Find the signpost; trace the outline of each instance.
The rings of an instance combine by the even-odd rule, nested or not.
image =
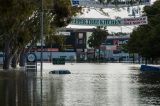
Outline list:
[[[74,6],[81,6],[88,7],[103,8],[115,8],[119,7],[119,8],[131,6],[146,5],[150,5],[150,0],[142,0],[136,1],[138,0],[131,0],[133,1],[129,0],[112,0],[112,1],[108,3],[108,0],[104,1],[105,2],[101,2],[98,0],[69,0],[71,1],[71,5]]]
[[[128,18],[113,19],[97,18],[72,18],[72,20],[70,24],[73,25],[80,25],[95,26],[122,26],[137,25],[141,25],[146,24],[148,23],[147,18],[146,16],[142,17]]]

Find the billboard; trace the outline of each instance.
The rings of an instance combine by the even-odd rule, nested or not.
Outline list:
[[[115,8],[119,7],[119,8],[131,6],[144,5],[150,5],[150,0],[111,0],[108,4],[108,0],[102,0],[104,1],[100,0],[69,0],[71,1],[71,5],[74,6],[79,6],[88,7],[103,8]]]
[[[106,50],[113,50],[111,51],[116,50],[117,50],[117,46],[115,45],[107,45],[106,48]]]
[[[78,25],[93,26],[122,26],[135,25],[139,25],[148,24],[148,21],[146,16],[142,17],[128,18],[122,18],[124,19],[120,18],[116,19],[102,18],[72,18],[72,20],[70,24],[73,25]]]
[[[147,17],[138,17],[134,18],[124,18],[122,21],[123,25],[127,25],[125,26],[132,25],[141,25],[148,24]]]
[[[118,45],[116,46],[127,44],[129,38],[127,39],[107,39],[106,41],[106,45]]]

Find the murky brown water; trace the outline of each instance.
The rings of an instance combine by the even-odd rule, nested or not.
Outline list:
[[[44,64],[43,78],[39,77],[40,73],[38,71],[37,73],[20,71],[15,72],[15,71],[6,72],[2,71],[0,73],[0,106],[156,106],[160,105],[160,73],[154,73],[146,72],[148,73],[143,73],[137,70],[140,65],[115,63],[97,64],[81,63],[73,64],[69,64],[69,63],[64,66],[60,65]],[[68,75],[52,75],[47,73],[54,69],[66,69],[70,70],[72,74]]]

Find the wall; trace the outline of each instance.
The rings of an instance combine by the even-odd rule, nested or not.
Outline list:
[[[74,52],[43,52],[43,60],[49,60],[52,56],[52,58],[56,58],[65,57],[68,61],[68,59],[72,58],[76,59],[76,53]],[[35,52],[36,55],[38,60],[40,60],[41,52]]]

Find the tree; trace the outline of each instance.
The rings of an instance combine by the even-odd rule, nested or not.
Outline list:
[[[3,68],[5,69],[9,69],[11,61],[15,61],[12,63],[18,63],[19,59],[19,56],[21,53],[25,48],[28,43],[33,44],[37,42],[38,39],[39,41],[40,35],[40,27],[39,29],[40,23],[39,15],[40,5],[40,1],[38,0],[11,0],[13,1],[7,0],[0,0],[0,37],[4,39],[2,44],[3,46],[3,50],[5,54],[5,56]],[[70,0],[45,0],[44,3],[44,23],[44,33],[50,35],[52,34],[54,29],[65,26],[70,22],[71,18],[71,17],[81,10],[80,9],[79,7],[72,7],[70,4]],[[15,66],[17,65],[13,65],[13,67]],[[51,4],[53,5],[48,5]]]
[[[22,1],[12,0],[14,1],[6,0],[1,0],[0,3],[0,23],[1,35],[3,38],[4,43],[3,41],[5,55],[4,68],[9,68],[9,65],[13,57],[16,53],[18,50],[16,43],[17,45],[17,39],[19,31],[21,31],[22,28],[24,28],[24,22],[27,21],[32,14],[32,13],[35,8],[33,5],[29,5],[32,3],[35,4],[35,0],[34,2],[30,0],[31,1]]]
[[[160,31],[160,13],[160,1],[156,1],[153,5],[149,6],[145,6],[144,9],[144,13],[148,18],[148,24],[146,25],[142,25],[135,29],[133,31],[129,40],[128,44],[128,48],[129,52],[135,53],[139,53],[139,54],[147,59],[152,59],[152,62],[155,59],[160,57],[160,48],[159,50],[160,42],[160,35],[159,37]]]
[[[106,37],[108,36],[106,35],[109,35],[107,31],[100,28],[101,27],[96,27],[98,28],[94,29],[92,35],[90,36],[88,41],[89,47],[94,48],[94,59],[95,57],[95,50],[98,49],[99,49],[99,59],[100,57],[100,45],[101,45],[104,40],[105,42]]]
[[[45,40],[46,43],[45,44],[46,46],[52,48],[52,46],[55,42],[56,43],[59,49],[62,50],[64,49],[64,45],[65,39],[64,35],[54,35],[50,36],[47,36]]]

